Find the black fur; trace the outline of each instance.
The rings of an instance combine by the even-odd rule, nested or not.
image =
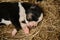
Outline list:
[[[0,22],[2,18],[6,20],[10,20],[12,23],[13,24],[14,24],[16,29],[19,30],[21,27],[19,21],[19,10],[18,3],[8,3],[10,2],[6,3],[8,2],[2,2],[4,3],[0,3]]]

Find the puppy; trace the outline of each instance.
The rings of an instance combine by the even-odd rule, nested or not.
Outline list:
[[[34,4],[28,3],[22,2],[24,3],[17,2],[13,3],[9,2],[4,2],[0,3],[0,24],[2,24],[2,23],[7,25],[11,24],[15,25],[15,29],[13,29],[12,34],[12,36],[16,36],[14,35],[18,32],[16,31],[20,31],[18,30],[22,28],[25,34],[29,34],[29,28],[28,27],[38,26],[36,25],[41,21],[43,17],[43,13],[42,8],[41,8],[38,6]]]
[[[26,20],[25,20],[22,22],[26,21],[25,22],[29,28],[30,27],[37,26],[38,23],[42,20],[43,16],[43,12],[42,8],[35,4],[27,3],[22,3],[22,4],[26,11],[25,10],[26,14]]]

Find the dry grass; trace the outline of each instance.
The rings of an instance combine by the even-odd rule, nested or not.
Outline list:
[[[22,30],[21,29],[13,39],[11,36],[11,32],[14,27],[13,25],[5,26],[1,26],[0,29],[0,40],[60,40],[60,6],[59,8],[60,4],[60,0],[44,0],[41,2],[37,3],[37,5],[41,6],[43,8],[44,12],[44,17],[42,21],[41,21],[37,27],[30,30],[30,35],[26,36],[26,34],[25,36]],[[27,0],[29,2],[36,2],[34,1],[28,0],[30,1]],[[22,0],[22,1],[23,1],[24,0]],[[13,26],[13,27],[12,28],[12,26]],[[25,1],[26,1],[26,0],[25,0]]]

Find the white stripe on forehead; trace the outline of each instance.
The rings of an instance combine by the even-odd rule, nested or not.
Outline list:
[[[28,22],[26,19],[26,15],[25,10],[19,1],[18,5],[19,3],[19,16],[20,14],[19,22],[24,21],[25,20],[27,24]]]

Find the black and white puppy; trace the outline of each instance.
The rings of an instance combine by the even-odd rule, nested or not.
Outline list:
[[[4,2],[0,3],[0,24],[3,23],[7,25],[11,24],[11,22],[14,26],[15,24],[15,29],[13,29],[12,34],[13,37],[17,32],[17,30],[18,32],[21,27],[24,31],[26,33],[24,34],[29,34],[29,28],[28,27],[38,26],[36,25],[41,21],[43,17],[43,13],[42,8],[41,8],[38,6],[34,4],[28,3],[22,2],[24,3],[17,2],[13,3],[9,2]]]

